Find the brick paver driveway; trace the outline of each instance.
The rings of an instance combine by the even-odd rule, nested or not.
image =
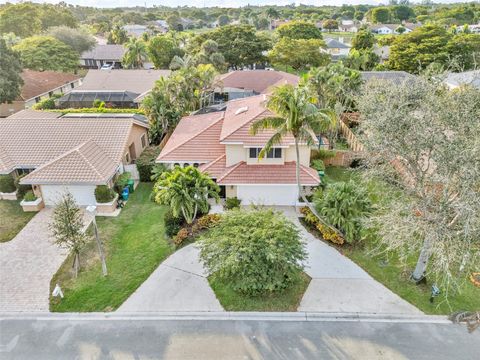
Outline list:
[[[31,311],[49,311],[49,286],[52,277],[67,256],[66,251],[53,244],[47,224],[51,221],[52,209],[44,209],[31,219],[29,223],[19,232],[15,238],[8,242],[0,244],[0,312]]]

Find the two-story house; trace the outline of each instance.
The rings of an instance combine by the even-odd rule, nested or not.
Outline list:
[[[296,154],[293,136],[287,136],[263,158],[259,159],[259,153],[273,134],[274,130],[265,130],[254,136],[250,132],[250,127],[256,120],[273,115],[265,106],[266,95],[259,95],[246,98],[229,101],[225,110],[206,114],[187,116],[181,120],[156,161],[171,166],[183,166],[194,165],[211,176],[221,188],[221,197],[237,197],[242,200],[243,205],[253,204],[266,205],[296,205],[299,197],[296,179]],[[309,191],[311,187],[319,185],[320,181],[317,171],[309,167],[311,148],[306,144],[300,144],[301,184]]]

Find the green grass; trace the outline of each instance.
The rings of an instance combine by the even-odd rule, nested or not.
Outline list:
[[[115,218],[101,217],[97,218],[100,236],[105,246],[108,271],[108,277],[102,277],[101,265],[97,253],[95,241],[91,241],[83,250],[80,259],[82,268],[77,279],[73,279],[72,266],[72,256],[68,257],[54,276],[51,282],[52,287],[59,283],[65,295],[64,299],[52,298],[50,304],[51,311],[64,312],[114,311],[138,288],[166,257],[173,253],[173,246],[165,235],[163,218],[167,207],[160,206],[150,201],[149,197],[152,189],[152,184],[141,183],[131,197],[119,216]]]
[[[341,251],[370,274],[374,278],[386,286],[391,290],[427,314],[448,314],[452,312],[461,310],[478,311],[480,306],[480,289],[467,280],[461,287],[459,293],[449,293],[447,303],[445,293],[435,298],[433,305],[429,301],[432,283],[427,280],[427,284],[417,285],[410,281],[409,277],[414,267],[416,260],[415,256],[405,264],[399,260],[398,254],[390,253],[387,257],[383,255],[375,255],[372,249],[375,245],[372,238],[369,242],[365,243],[363,247],[358,246],[354,247],[344,246]],[[372,182],[366,186],[370,191],[372,203],[378,203],[386,201],[393,196],[401,195],[400,191],[392,186],[378,182]],[[362,182],[360,170],[347,169],[339,167],[326,167],[326,178],[331,182],[352,180]]]
[[[281,312],[286,311],[296,311],[305,292],[311,280],[309,276],[302,272],[296,281],[285,290],[281,292],[269,294],[265,294],[256,296],[250,296],[239,293],[233,290],[231,286],[227,283],[221,282],[216,279],[209,278],[209,282],[218,299],[223,307],[228,311],[277,311]]]
[[[9,241],[13,239],[18,233],[30,220],[36,213],[34,212],[24,212],[21,206],[19,201],[0,200],[0,243]]]

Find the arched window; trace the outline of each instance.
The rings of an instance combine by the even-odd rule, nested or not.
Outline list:
[[[198,169],[199,165],[198,163],[194,163],[193,165],[196,169],[197,167]]]
[[[184,168],[189,166],[189,163],[184,163],[183,166]]]
[[[178,167],[181,165],[178,163],[174,163],[174,167]]]

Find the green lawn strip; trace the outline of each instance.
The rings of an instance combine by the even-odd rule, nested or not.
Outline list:
[[[364,247],[343,247],[339,250],[360,266],[375,279],[406,300],[427,314],[449,314],[454,311],[466,310],[475,311],[479,309],[480,288],[474,286],[471,282],[467,281],[460,287],[460,292],[445,294],[436,297],[432,305],[429,301],[432,283],[428,278],[427,284],[416,285],[408,279],[415,264],[416,259],[411,259],[406,268],[398,258],[397,254],[392,253],[388,254],[388,263],[383,262],[387,256],[373,255],[371,249],[376,245],[372,243],[364,243]],[[366,185],[370,191],[372,203],[378,204],[392,197],[401,195],[399,190],[390,185],[378,182],[372,182]],[[361,182],[361,170],[356,170],[338,167],[327,167],[325,172],[327,180],[331,182],[353,180]],[[448,297],[448,303],[444,300]]]
[[[0,200],[0,242],[6,242],[12,240],[20,231],[30,220],[36,213],[34,212],[24,212],[21,206],[19,201]]]
[[[167,208],[149,201],[152,185],[141,183],[133,194],[119,216],[114,218],[102,217],[97,218],[100,236],[105,246],[108,271],[108,276],[103,278],[95,241],[90,242],[83,250],[80,259],[82,267],[77,279],[73,279],[72,264],[72,259],[70,255],[54,276],[51,282],[52,287],[59,283],[65,295],[64,299],[51,298],[51,311],[63,312],[112,311],[116,309],[138,288],[157,267],[161,262],[173,252],[173,247],[169,240],[165,238],[163,217]]]
[[[223,307],[228,311],[276,311],[281,312],[296,311],[305,292],[310,282],[311,278],[306,274],[302,272],[298,277],[298,279],[285,290],[280,292],[255,296],[250,296],[234,291],[230,285],[222,282],[210,277],[209,282],[218,299]]]

